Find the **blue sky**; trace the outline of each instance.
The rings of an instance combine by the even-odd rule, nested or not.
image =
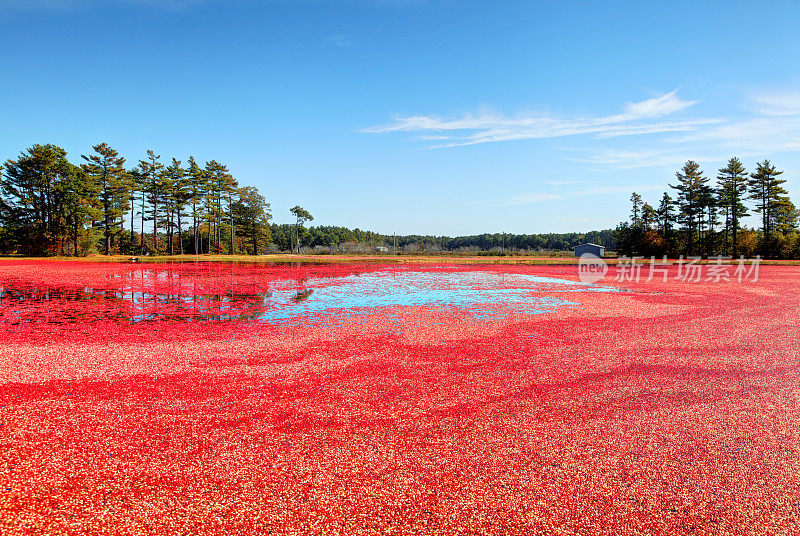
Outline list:
[[[11,157],[34,143],[53,142],[66,148],[75,162],[97,142],[108,141],[133,163],[151,147],[164,157],[225,161],[242,184],[258,186],[272,204],[275,222],[289,221],[289,207],[300,203],[315,215],[315,224],[343,225],[384,232],[462,235],[484,232],[562,232],[609,228],[628,216],[630,191],[636,190],[654,204],[685,159],[697,159],[712,177],[730,156],[739,156],[750,169],[765,156],[783,170],[796,204],[800,199],[800,2],[482,2],[406,0],[251,1],[239,0],[0,0],[0,160]]]

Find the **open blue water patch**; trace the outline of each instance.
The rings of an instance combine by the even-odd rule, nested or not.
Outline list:
[[[264,279],[262,288],[251,288],[247,291],[236,290],[236,286],[212,285],[210,289],[189,279],[183,281],[167,271],[156,276],[143,272],[121,284],[102,286],[53,286],[46,284],[26,285],[9,280],[0,283],[0,324],[6,327],[30,324],[79,325],[111,320],[131,323],[168,321],[181,322],[249,322],[274,323],[295,320],[309,320],[320,325],[334,324],[357,314],[383,310],[384,318],[390,322],[402,323],[388,308],[401,306],[429,306],[467,311],[477,318],[485,321],[512,313],[537,314],[576,304],[565,299],[572,292],[610,292],[618,289],[553,278],[530,275],[484,271],[449,272],[445,271],[396,271],[386,270],[359,275],[289,280],[281,279]]]
[[[498,304],[509,312],[534,314],[552,311],[562,306],[579,304],[559,298],[541,294],[555,292],[607,292],[618,290],[579,282],[539,276],[476,271],[468,272],[379,272],[335,278],[308,279],[301,286],[286,284],[273,287],[269,298],[265,298],[265,311],[258,317],[261,322],[280,322],[303,316],[313,316],[328,313],[348,315],[361,311],[400,306],[426,306],[457,307],[470,311],[477,319],[498,317]]]

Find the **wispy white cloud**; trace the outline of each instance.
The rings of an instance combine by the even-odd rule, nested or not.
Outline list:
[[[738,152],[740,156],[769,153],[792,152],[800,150],[800,115],[791,115],[787,114],[771,115],[738,120],[731,120],[723,124],[666,140],[674,144],[710,144],[719,149]]]
[[[510,198],[504,199],[487,199],[467,202],[466,205],[490,205],[506,207],[552,201],[584,196],[597,196],[621,193],[629,193],[632,191],[642,192],[664,189],[664,184],[644,184],[633,186],[628,185],[622,186],[597,186],[572,190],[567,190],[556,192],[537,192],[520,194]],[[581,183],[584,181],[571,181],[570,182]]]
[[[770,116],[800,115],[800,92],[780,92],[776,93],[764,93],[754,96],[753,99],[757,106],[758,111],[762,114]]]
[[[740,156],[747,156],[794,152],[800,151],[800,92],[782,91],[784,92],[764,92],[751,96],[751,101],[757,113],[748,117],[731,118],[723,123],[689,133],[667,139],[668,142],[678,145],[684,144],[709,146],[729,152],[734,151]]]
[[[623,170],[651,167],[659,167],[676,168],[689,160],[694,160],[700,162],[719,162],[730,157],[729,151],[717,149],[709,149],[702,152],[695,148],[697,144],[691,145],[669,146],[664,150],[650,150],[632,151],[609,149],[605,149],[591,152],[584,156],[570,159],[575,161]],[[748,155],[739,153],[739,157]]]
[[[697,101],[685,101],[680,99],[677,95],[677,89],[672,92],[653,98],[639,102],[629,103],[625,106],[625,116],[632,118],[661,117],[684,109],[699,102]]]
[[[691,131],[701,126],[719,122],[718,118],[664,121],[662,117],[688,108],[697,102],[684,100],[678,97],[676,90],[666,94],[642,101],[626,104],[622,112],[616,115],[592,117],[555,117],[545,114],[531,114],[509,117],[496,112],[488,111],[451,118],[424,115],[404,116],[396,117],[392,123],[370,127],[363,131],[371,133],[412,132],[421,133],[427,140],[434,136],[438,140],[447,142],[436,147],[452,147],[494,142],[528,139],[555,138],[559,137],[590,134],[599,137],[614,137],[658,133]]]
[[[679,150],[672,152],[661,150],[632,150],[603,149],[592,151],[585,155],[569,159],[574,161],[603,166],[609,166],[619,169],[634,169],[646,167],[675,165],[689,158],[699,161],[703,159],[690,156]]]
[[[660,122],[652,124],[636,125],[620,125],[610,126],[607,130],[598,133],[597,137],[602,138],[606,138],[622,136],[665,133],[682,132],[687,132],[700,130],[704,126],[722,123],[723,119],[713,118],[708,119],[688,120],[676,122]]]
[[[680,99],[676,90],[650,99],[625,104],[619,114],[591,117],[557,117],[542,113],[511,117],[489,110],[450,118],[425,115],[397,117],[393,123],[367,128],[366,132],[379,133],[409,132],[432,144],[428,148],[452,147],[513,140],[553,138],[588,134],[595,140],[590,144],[567,149],[564,159],[621,170],[651,167],[675,168],[689,159],[710,163],[726,160],[733,154],[743,158],[800,152],[800,91],[775,91],[752,94],[738,106],[730,106],[730,115],[721,117],[701,117],[689,115],[685,112],[700,101]],[[504,201],[507,205],[548,200],[543,194],[535,193]],[[681,116],[667,117],[678,112]],[[626,137],[624,142],[615,140]]]
[[[753,111],[747,115],[726,118],[714,123],[709,123],[692,130],[659,137],[657,145],[650,145],[642,149],[610,148],[590,149],[584,154],[571,160],[623,169],[650,167],[675,167],[690,159],[700,162],[720,162],[734,155],[745,158],[800,151],[800,93],[784,92],[773,92],[753,95],[746,101],[745,108]]]

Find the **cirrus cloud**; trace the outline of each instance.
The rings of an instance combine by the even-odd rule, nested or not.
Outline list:
[[[453,118],[425,115],[399,116],[392,123],[365,128],[364,132],[375,133],[412,132],[422,134],[423,138],[429,140],[433,139],[443,142],[433,147],[453,147],[514,140],[552,138],[590,134],[601,138],[671,132],[685,132],[694,130],[700,126],[717,123],[720,119],[662,120],[666,116],[683,110],[698,102],[681,99],[675,91],[645,100],[626,104],[620,114],[592,117],[557,117],[544,114],[530,114],[510,117],[494,112],[469,113]]]

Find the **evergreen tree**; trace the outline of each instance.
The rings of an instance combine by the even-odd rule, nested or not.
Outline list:
[[[788,199],[787,192],[782,186],[787,180],[779,178],[783,171],[778,171],[766,158],[763,162],[757,163],[755,172],[751,174],[748,183],[750,196],[755,202],[756,206],[755,210],[761,215],[762,221],[763,244],[764,254],[769,255],[772,251],[772,240],[779,213],[783,205],[785,211]]]
[[[230,202],[230,194],[238,185],[226,166],[212,159],[211,161],[206,163],[205,169],[209,187],[209,196],[214,238],[216,242],[216,252],[222,252],[221,230],[221,226],[223,215],[223,200],[226,199]]]
[[[183,254],[182,229],[182,212],[187,200],[187,189],[186,172],[181,166],[181,162],[173,157],[171,164],[165,168],[162,184],[164,188],[164,202],[167,216],[166,220],[168,239],[168,246],[169,254],[174,254],[174,231],[178,230],[179,253]]]
[[[239,189],[237,200],[233,206],[234,224],[241,229],[244,238],[249,238],[252,246],[252,254],[257,255],[259,251],[259,241],[269,239],[270,231],[269,222],[271,218],[270,205],[255,187],[244,187]]]
[[[235,239],[236,235],[236,223],[233,206],[235,201],[238,201],[238,197],[240,193],[238,186],[238,182],[235,182],[227,191],[228,212],[230,231],[230,247],[229,254],[233,256],[236,252],[236,243]]]
[[[183,233],[183,217],[185,209],[191,198],[191,180],[185,169],[181,169],[181,173],[176,183],[176,189],[175,198],[177,214],[177,220],[179,252],[182,256],[185,252],[184,250]]]
[[[725,231],[726,249],[729,238],[732,245],[732,256],[738,256],[738,233],[741,228],[740,221],[749,214],[743,200],[747,198],[748,177],[745,167],[736,157],[730,159],[725,168],[720,168],[717,176],[718,182],[718,204],[723,210],[726,217]]]
[[[641,195],[635,192],[633,192],[630,199],[632,206],[631,215],[631,219],[632,225],[636,226],[640,224],[641,214],[641,210],[643,202]]]
[[[175,240],[179,243],[178,253],[184,254],[183,234],[188,205],[191,213],[195,253],[203,252],[201,227],[207,216],[208,226],[208,250],[236,252],[240,228],[255,251],[259,250],[259,241],[269,238],[269,206],[255,188],[239,189],[237,182],[224,165],[212,160],[202,170],[191,156],[186,170],[176,158],[166,168],[151,149],[135,169],[125,171],[125,160],[105,142],[94,146],[92,155],[82,155],[83,164],[78,168],[68,161],[64,150],[54,145],[35,145],[16,160],[8,160],[0,171],[0,251],[12,251],[16,248],[31,253],[53,253],[69,251],[75,254],[91,251],[102,241],[102,252],[110,254],[118,249],[117,238],[123,236],[126,216],[130,218],[129,251],[175,254]],[[152,224],[152,244],[146,244],[145,223],[148,219]],[[167,245],[161,247],[165,231]],[[139,224],[138,245],[135,229]],[[253,222],[247,220],[248,214],[255,218]],[[92,230],[103,233],[100,238]]]
[[[641,224],[646,228],[652,228],[652,226],[658,222],[658,215],[656,210],[650,204],[645,202],[642,206],[641,211]]]
[[[305,209],[298,205],[290,209],[290,212],[296,217],[296,221],[294,229],[294,241],[297,254],[300,252],[300,230],[306,221],[313,221],[313,216]]]
[[[74,172],[67,176],[64,185],[64,217],[73,246],[73,255],[77,256],[82,253],[78,249],[81,236],[93,222],[97,221],[102,213],[102,208],[99,200],[100,188],[98,183],[92,180],[79,168],[75,167]]]
[[[293,231],[290,225],[286,225],[270,224],[270,231],[272,242],[276,245],[278,249],[284,251],[293,250]]]
[[[719,223],[715,190],[710,184],[703,184],[700,191],[700,207],[701,209],[699,222],[700,226],[700,234],[699,238],[704,245],[704,250],[707,255],[712,250],[715,228]]]
[[[82,168],[87,177],[96,184],[99,192],[99,203],[101,210],[100,218],[103,226],[105,255],[111,255],[113,238],[121,229],[129,198],[128,187],[129,187],[124,166],[125,158],[121,156],[105,142],[92,147],[96,154],[81,156],[87,163],[83,164]]]
[[[193,229],[194,253],[199,254],[203,252],[202,243],[202,236],[200,232],[200,223],[203,217],[202,212],[203,203],[208,187],[208,182],[206,173],[196,162],[193,156],[189,156],[186,173],[188,204],[191,205]]]
[[[662,197],[657,212],[660,230],[665,238],[667,238],[671,229],[671,225],[675,222],[673,209],[674,207],[674,202],[670,195],[665,192]]]
[[[5,232],[13,238],[21,249],[33,253],[46,253],[59,252],[68,238],[68,224],[77,220],[69,218],[77,212],[77,207],[72,205],[86,198],[87,182],[79,169],[67,160],[65,150],[52,144],[42,145],[36,144],[14,160],[7,160],[4,166],[5,170],[0,179],[0,222]],[[92,201],[87,200],[87,204],[91,205]]]
[[[698,163],[690,160],[675,174],[679,184],[669,186],[678,191],[677,203],[679,220],[684,226],[688,241],[688,252],[695,253],[695,239],[699,244],[701,237],[701,219],[705,211],[704,205],[707,194],[707,187],[708,179],[704,177]]]
[[[133,254],[136,250],[136,241],[134,229],[134,225],[137,214],[143,215],[144,211],[145,182],[146,178],[140,166],[127,171],[130,215],[130,224],[129,251]],[[141,208],[136,212],[136,204],[138,200]],[[143,234],[143,216],[142,217],[142,236]]]
[[[144,220],[146,216],[145,199],[150,206],[150,211],[152,215],[153,227],[153,253],[158,254],[158,217],[159,203],[163,190],[163,165],[160,161],[160,155],[155,155],[153,150],[147,150],[147,159],[139,162],[140,171],[144,180],[143,184],[142,195],[141,249],[143,255],[145,248]]]
[[[782,197],[777,207],[775,222],[775,230],[779,233],[784,234],[799,230],[798,229],[798,221],[800,217],[800,213],[788,197]]]

